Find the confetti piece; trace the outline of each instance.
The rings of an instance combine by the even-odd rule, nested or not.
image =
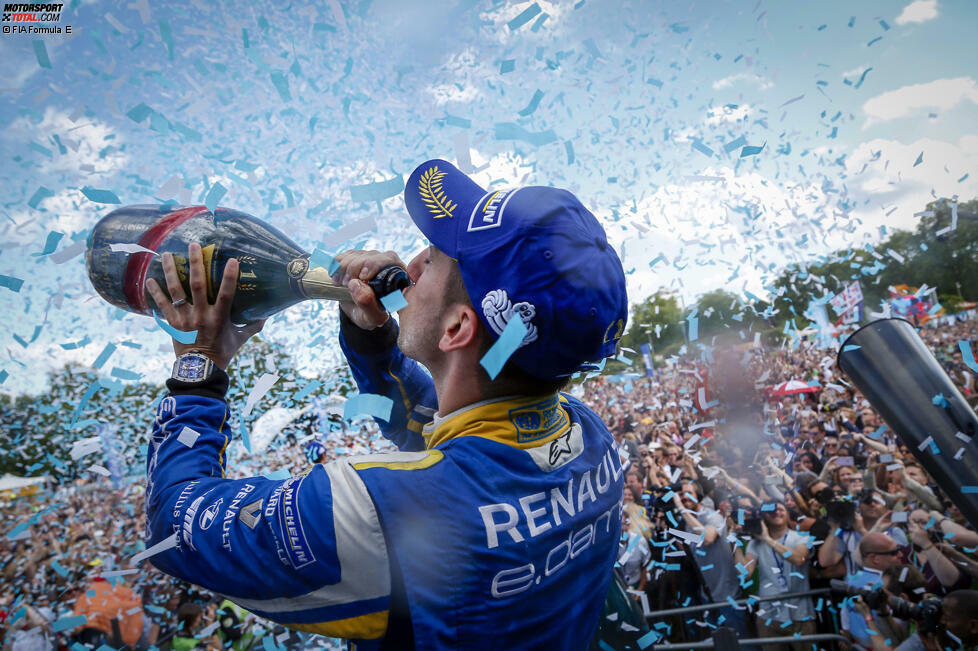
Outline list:
[[[283,102],[291,102],[291,95],[289,89],[288,80],[286,76],[280,72],[271,72],[271,80]]]
[[[534,3],[508,22],[508,28],[512,31],[518,30],[542,11],[538,3],[534,2]]]
[[[519,111],[519,115],[526,117],[536,111],[544,95],[543,91],[537,89],[531,99],[528,105],[523,109]]]
[[[115,344],[106,344],[103,350],[92,364],[93,368],[100,369],[111,356],[117,348]]]
[[[960,491],[964,494],[978,494],[978,486],[962,486]]]
[[[319,267],[326,269],[331,274],[335,272],[339,265],[332,256],[318,248],[315,248],[309,259],[310,268]]]
[[[500,74],[506,74],[515,70],[515,59],[506,59],[501,62],[500,69]]]
[[[862,347],[858,345],[845,345],[843,348],[843,352],[848,352],[860,349]]]
[[[327,235],[322,241],[323,246],[327,248],[332,248],[345,243],[359,236],[375,230],[377,226],[374,216],[370,216],[365,218],[346,224]]]
[[[408,305],[408,303],[403,294],[403,290],[398,290],[387,295],[381,298],[381,302],[386,310],[391,313],[399,311]]]
[[[399,175],[384,181],[361,185],[350,186],[351,198],[353,202],[358,203],[380,201],[400,194],[405,188],[403,176]]]
[[[270,480],[275,481],[281,481],[287,479],[291,477],[290,471],[286,468],[282,468],[265,474],[263,476]]]
[[[527,329],[521,318],[511,318],[502,333],[497,340],[482,358],[479,363],[487,372],[492,380],[496,377],[512,354],[520,347],[526,334]]]
[[[109,246],[111,252],[120,252],[132,254],[139,253],[149,253],[153,255],[158,255],[155,251],[134,243],[111,243]]]
[[[49,259],[56,264],[62,264],[85,252],[86,248],[86,243],[84,240],[80,240],[57,252],[50,255]]]
[[[746,146],[742,149],[740,154],[740,158],[742,158],[759,154],[763,150],[766,145],[766,142],[760,146]]]
[[[919,165],[923,162],[923,152],[921,151],[914,163],[912,167],[916,167]]]
[[[154,313],[154,318],[161,329],[162,329],[174,339],[183,344],[192,344],[196,341],[197,335],[197,331],[182,331],[178,330],[159,318],[159,316]]]
[[[293,401],[299,402],[318,389],[323,384],[318,380],[313,380],[308,383],[293,396]]]
[[[64,233],[53,231],[48,233],[45,244],[41,252],[32,254],[33,257],[47,256],[55,251],[59,242],[64,237]]]
[[[44,186],[40,186],[28,201],[28,205],[32,208],[37,209],[40,203],[46,199],[52,197],[56,194]]]
[[[33,40],[33,46],[38,64],[43,68],[51,69],[51,65],[45,44],[40,40]]]
[[[976,362],[975,356],[969,341],[965,340],[959,340],[959,346],[962,356],[962,360],[966,366],[974,372],[978,373],[978,362]]]
[[[391,399],[384,396],[373,394],[358,394],[349,399],[344,403],[343,410],[343,417],[347,420],[351,420],[357,416],[366,415],[389,422],[393,403]]]
[[[0,287],[5,287],[15,292],[19,292],[24,282],[24,280],[13,277],[0,274]]]
[[[145,550],[133,556],[130,561],[130,565],[135,565],[148,558],[160,553],[176,547],[177,543],[177,532],[169,537]]]
[[[246,419],[254,407],[279,379],[281,376],[271,373],[264,373],[255,383],[248,395],[244,409],[241,416]]]
[[[515,123],[496,123],[494,126],[496,140],[518,140],[523,141],[535,146],[542,146],[559,140],[556,134],[553,130],[548,130],[540,132],[530,132],[521,126]]]
[[[81,626],[87,623],[87,616],[83,614],[78,615],[63,617],[53,622],[52,629],[54,633],[58,633]]]
[[[205,206],[213,215],[220,201],[224,197],[228,190],[219,182],[213,185],[208,191],[204,201]]]
[[[126,569],[122,570],[115,570],[102,572],[100,576],[104,578],[111,578],[131,575],[136,574],[141,570],[138,569]]]
[[[117,195],[110,190],[96,189],[89,186],[85,186],[81,190],[85,197],[94,203],[111,204],[120,204],[121,202]]]
[[[709,147],[703,144],[700,139],[693,139],[691,143],[691,148],[709,157],[714,157],[714,151]]]
[[[187,448],[192,448],[195,444],[200,435],[201,434],[188,426],[184,426],[177,438],[178,442],[183,443]]]
[[[252,452],[249,432],[247,428],[243,418],[239,422],[238,429],[238,433],[246,450],[250,453]]]
[[[746,138],[742,135],[723,146],[725,152],[730,153],[735,150],[746,145],[747,143]]]

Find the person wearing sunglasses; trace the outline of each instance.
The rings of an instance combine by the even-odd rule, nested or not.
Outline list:
[[[862,563],[862,569],[854,574],[847,574],[845,579],[847,584],[859,588],[873,589],[882,585],[883,572],[889,567],[900,563],[900,547],[894,539],[884,533],[872,532],[867,534],[860,540],[859,547]],[[854,609],[850,601],[845,601],[840,608],[841,627],[856,643],[868,648],[873,647],[866,619]]]

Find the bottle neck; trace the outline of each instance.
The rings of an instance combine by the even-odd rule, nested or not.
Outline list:
[[[308,270],[297,282],[299,290],[306,298],[317,299],[325,299],[337,301],[352,301],[350,291],[345,287],[334,283],[327,270],[321,267],[316,267]]]

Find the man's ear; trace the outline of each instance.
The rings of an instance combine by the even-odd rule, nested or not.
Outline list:
[[[439,343],[439,349],[443,352],[448,352],[465,348],[474,345],[478,345],[479,339],[479,319],[474,309],[469,305],[456,304],[446,311],[446,317],[443,326],[443,333]]]

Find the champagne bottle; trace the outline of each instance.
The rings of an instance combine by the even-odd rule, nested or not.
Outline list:
[[[93,229],[87,244],[86,263],[90,280],[98,293],[108,302],[124,310],[146,315],[160,312],[146,288],[146,279],[153,278],[166,291],[167,285],[162,266],[162,252],[172,252],[181,283],[190,302],[188,247],[193,241],[201,244],[208,301],[214,302],[228,259],[238,258],[239,276],[231,310],[231,321],[236,324],[250,323],[265,318],[305,299],[351,300],[349,290],[332,282],[328,269],[310,266],[310,256],[281,232],[260,220],[240,211],[219,207],[212,212],[203,206],[137,205],[117,209],[102,218]],[[370,283],[379,298],[411,285],[405,269],[393,265],[383,268]]]

